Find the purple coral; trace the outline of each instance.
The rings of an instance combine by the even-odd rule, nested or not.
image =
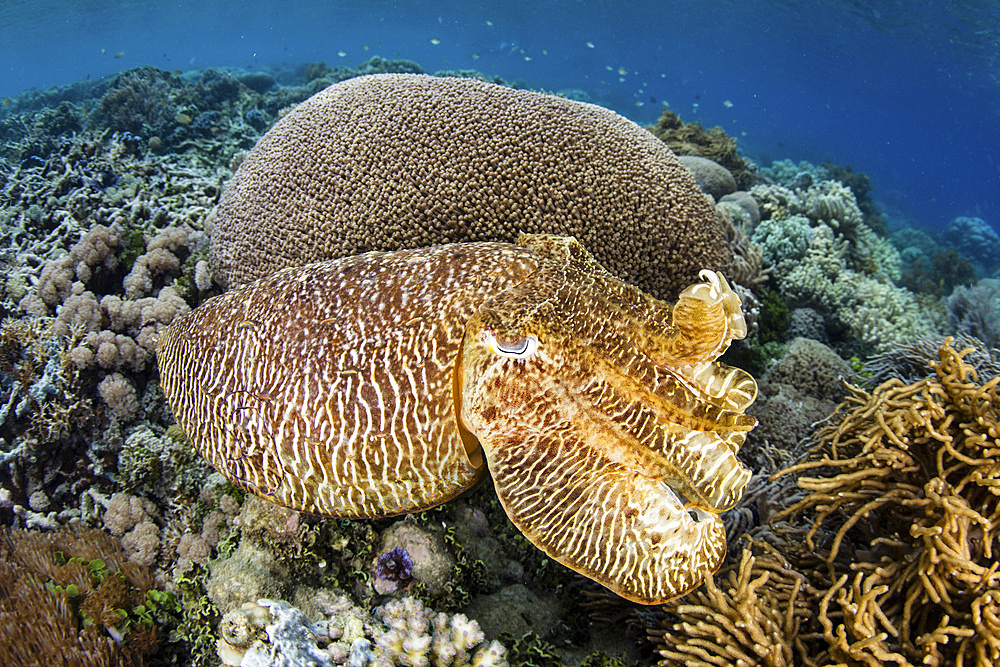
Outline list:
[[[412,579],[413,562],[408,552],[401,547],[397,547],[380,555],[376,565],[376,574],[379,579],[395,582],[400,585],[404,585]]]

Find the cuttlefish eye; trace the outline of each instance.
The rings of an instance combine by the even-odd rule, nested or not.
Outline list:
[[[483,335],[484,341],[490,351],[500,356],[515,359],[524,359],[533,355],[538,350],[538,338],[532,335],[516,335],[512,337],[503,337],[499,339],[493,331],[486,329]]]

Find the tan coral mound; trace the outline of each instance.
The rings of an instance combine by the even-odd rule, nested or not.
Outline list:
[[[897,379],[886,381],[869,394],[856,386],[838,410],[842,417],[816,434],[819,445],[808,460],[784,472],[821,469],[826,475],[799,478],[798,485],[810,493],[775,519],[815,512],[815,520],[806,537],[810,549],[821,531],[836,530],[825,549],[831,585],[820,601],[819,619],[832,662],[911,665],[996,664],[1000,659],[1000,563],[996,557],[1000,548],[1000,400],[997,389],[1000,377],[981,379],[964,359],[973,349],[956,352],[948,338],[939,350],[934,375],[908,385]]]
[[[248,155],[222,197],[215,216],[210,260],[216,280],[232,288],[284,268],[376,250],[395,250],[462,241],[516,241],[520,233],[574,235],[611,273],[661,298],[673,300],[684,286],[696,281],[699,270],[729,271],[729,252],[709,203],[669,148],[646,130],[607,109],[562,98],[472,80],[400,74],[362,76],[333,85],[302,103],[274,126]]]

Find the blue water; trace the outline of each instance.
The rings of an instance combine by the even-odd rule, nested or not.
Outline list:
[[[644,124],[655,121],[665,103],[687,121],[720,126],[739,139],[742,152],[761,163],[780,158],[847,164],[870,174],[893,225],[916,223],[940,229],[958,215],[978,216],[1000,229],[1000,2],[760,2],[756,1],[588,2],[343,2],[101,1],[55,2],[6,0],[0,4],[0,96],[111,74],[147,63],[167,70],[230,66],[262,68],[313,61],[353,66],[377,55],[415,60],[428,71],[444,68],[473,68],[539,89],[583,89],[595,101]]]

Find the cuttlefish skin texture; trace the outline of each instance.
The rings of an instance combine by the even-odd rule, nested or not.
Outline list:
[[[158,348],[161,382],[176,419],[202,454],[230,480],[269,500],[297,510],[345,518],[374,517],[417,511],[439,504],[474,485],[489,468],[498,496],[513,523],[535,544],[554,559],[634,601],[652,605],[686,593],[717,568],[725,553],[725,533],[718,513],[737,503],[751,475],[735,456],[755,421],[743,412],[756,396],[756,383],[747,373],[715,362],[731,341],[747,333],[738,298],[721,276],[707,271],[670,306],[609,275],[573,238],[525,234],[517,244],[467,243],[385,253],[377,252],[285,270],[215,298],[176,321],[162,336]]]

